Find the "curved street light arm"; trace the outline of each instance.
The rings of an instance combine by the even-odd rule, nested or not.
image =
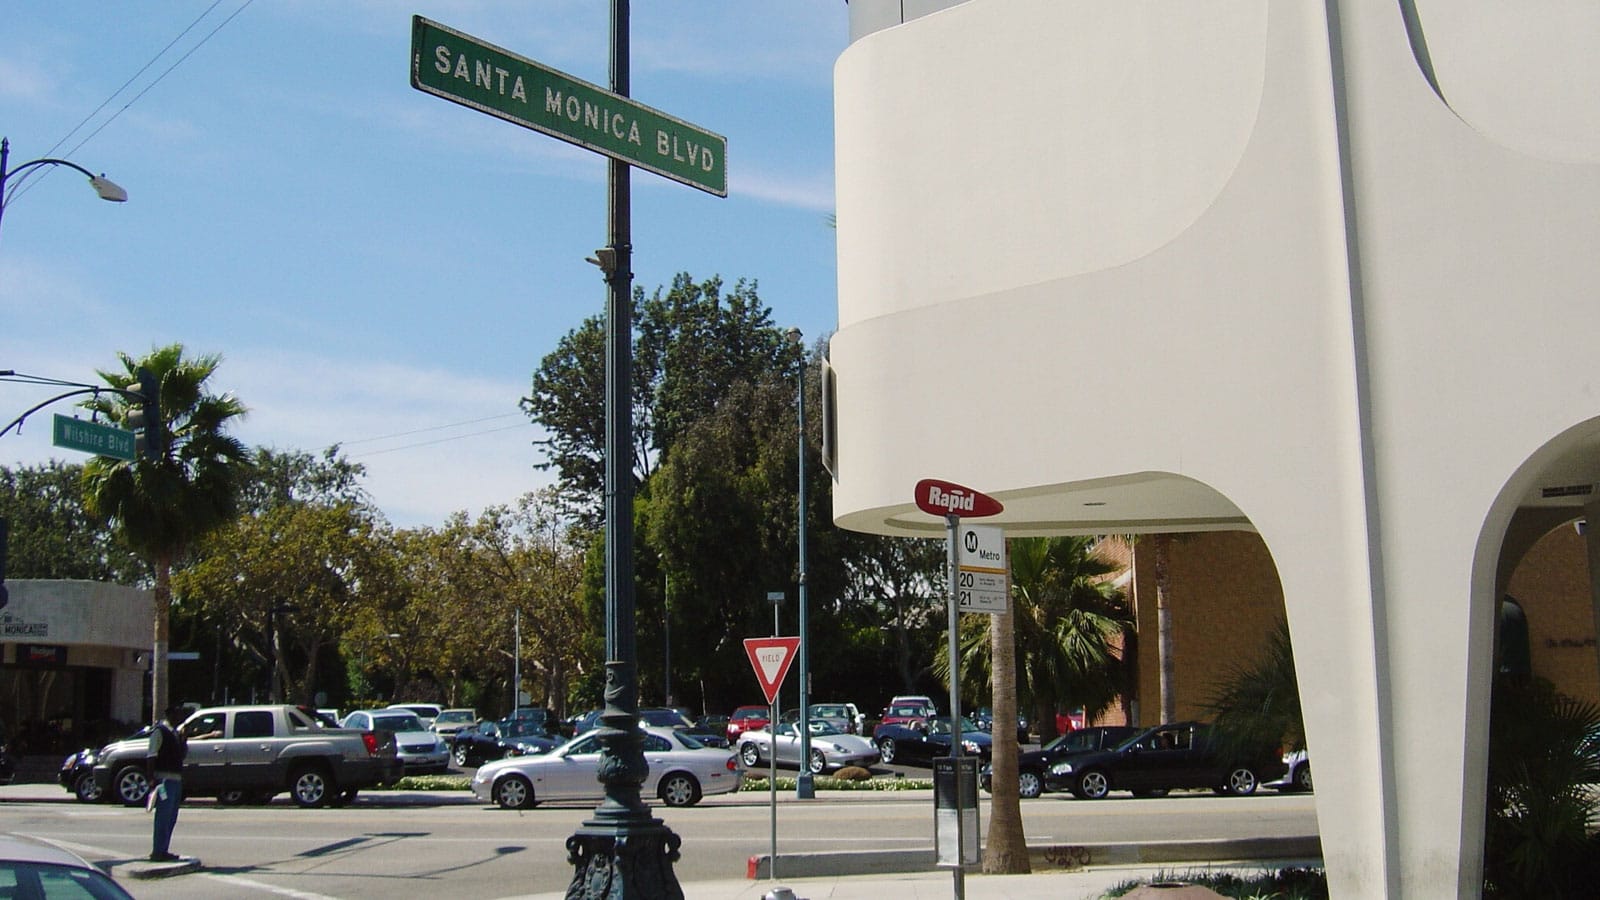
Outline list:
[[[14,419],[0,430],[0,438],[15,428],[19,429],[27,417],[50,405],[66,398],[86,394],[113,393],[132,399],[142,401],[146,398],[142,392],[106,386],[83,385],[81,389],[67,392],[48,399],[29,409]]]

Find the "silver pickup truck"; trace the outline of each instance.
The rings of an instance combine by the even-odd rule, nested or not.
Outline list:
[[[264,803],[285,790],[298,806],[310,807],[351,802],[360,789],[392,782],[402,774],[392,734],[326,726],[312,710],[288,705],[206,707],[195,712],[178,727],[189,743],[184,770],[185,796],[213,796],[223,803]],[[92,774],[102,797],[129,805],[142,805],[151,787],[146,738],[135,738],[108,745],[97,753]]]

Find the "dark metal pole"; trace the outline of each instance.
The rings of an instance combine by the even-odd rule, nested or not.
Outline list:
[[[684,896],[672,869],[682,840],[651,814],[641,797],[641,786],[649,773],[638,723],[638,698],[632,517],[633,496],[631,266],[630,165],[611,158],[608,162],[609,252],[599,254],[608,287],[607,304],[605,490],[606,672],[599,778],[604,785],[605,799],[566,843],[575,873],[566,895],[569,900],[679,900]],[[611,90],[618,95],[629,96],[629,0],[611,0]]]
[[[807,366],[805,350],[799,329],[795,327],[790,334],[801,354],[797,401],[798,451],[798,548],[799,684],[800,762],[797,780],[797,799],[814,799],[814,779],[810,767],[811,746],[809,724],[810,679],[809,662],[808,604],[806,473],[805,387]]]

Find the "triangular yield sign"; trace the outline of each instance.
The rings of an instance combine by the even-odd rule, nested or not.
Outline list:
[[[798,637],[745,638],[743,644],[769,705],[773,702],[795,657],[800,641]]]

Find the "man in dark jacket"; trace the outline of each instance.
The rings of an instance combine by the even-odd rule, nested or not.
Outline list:
[[[182,858],[168,850],[183,795],[182,775],[186,752],[186,741],[177,729],[187,712],[182,706],[168,706],[162,721],[158,721],[149,738],[148,756],[152,775],[152,802],[154,810],[154,827],[152,851],[149,858],[152,862],[173,862]]]

